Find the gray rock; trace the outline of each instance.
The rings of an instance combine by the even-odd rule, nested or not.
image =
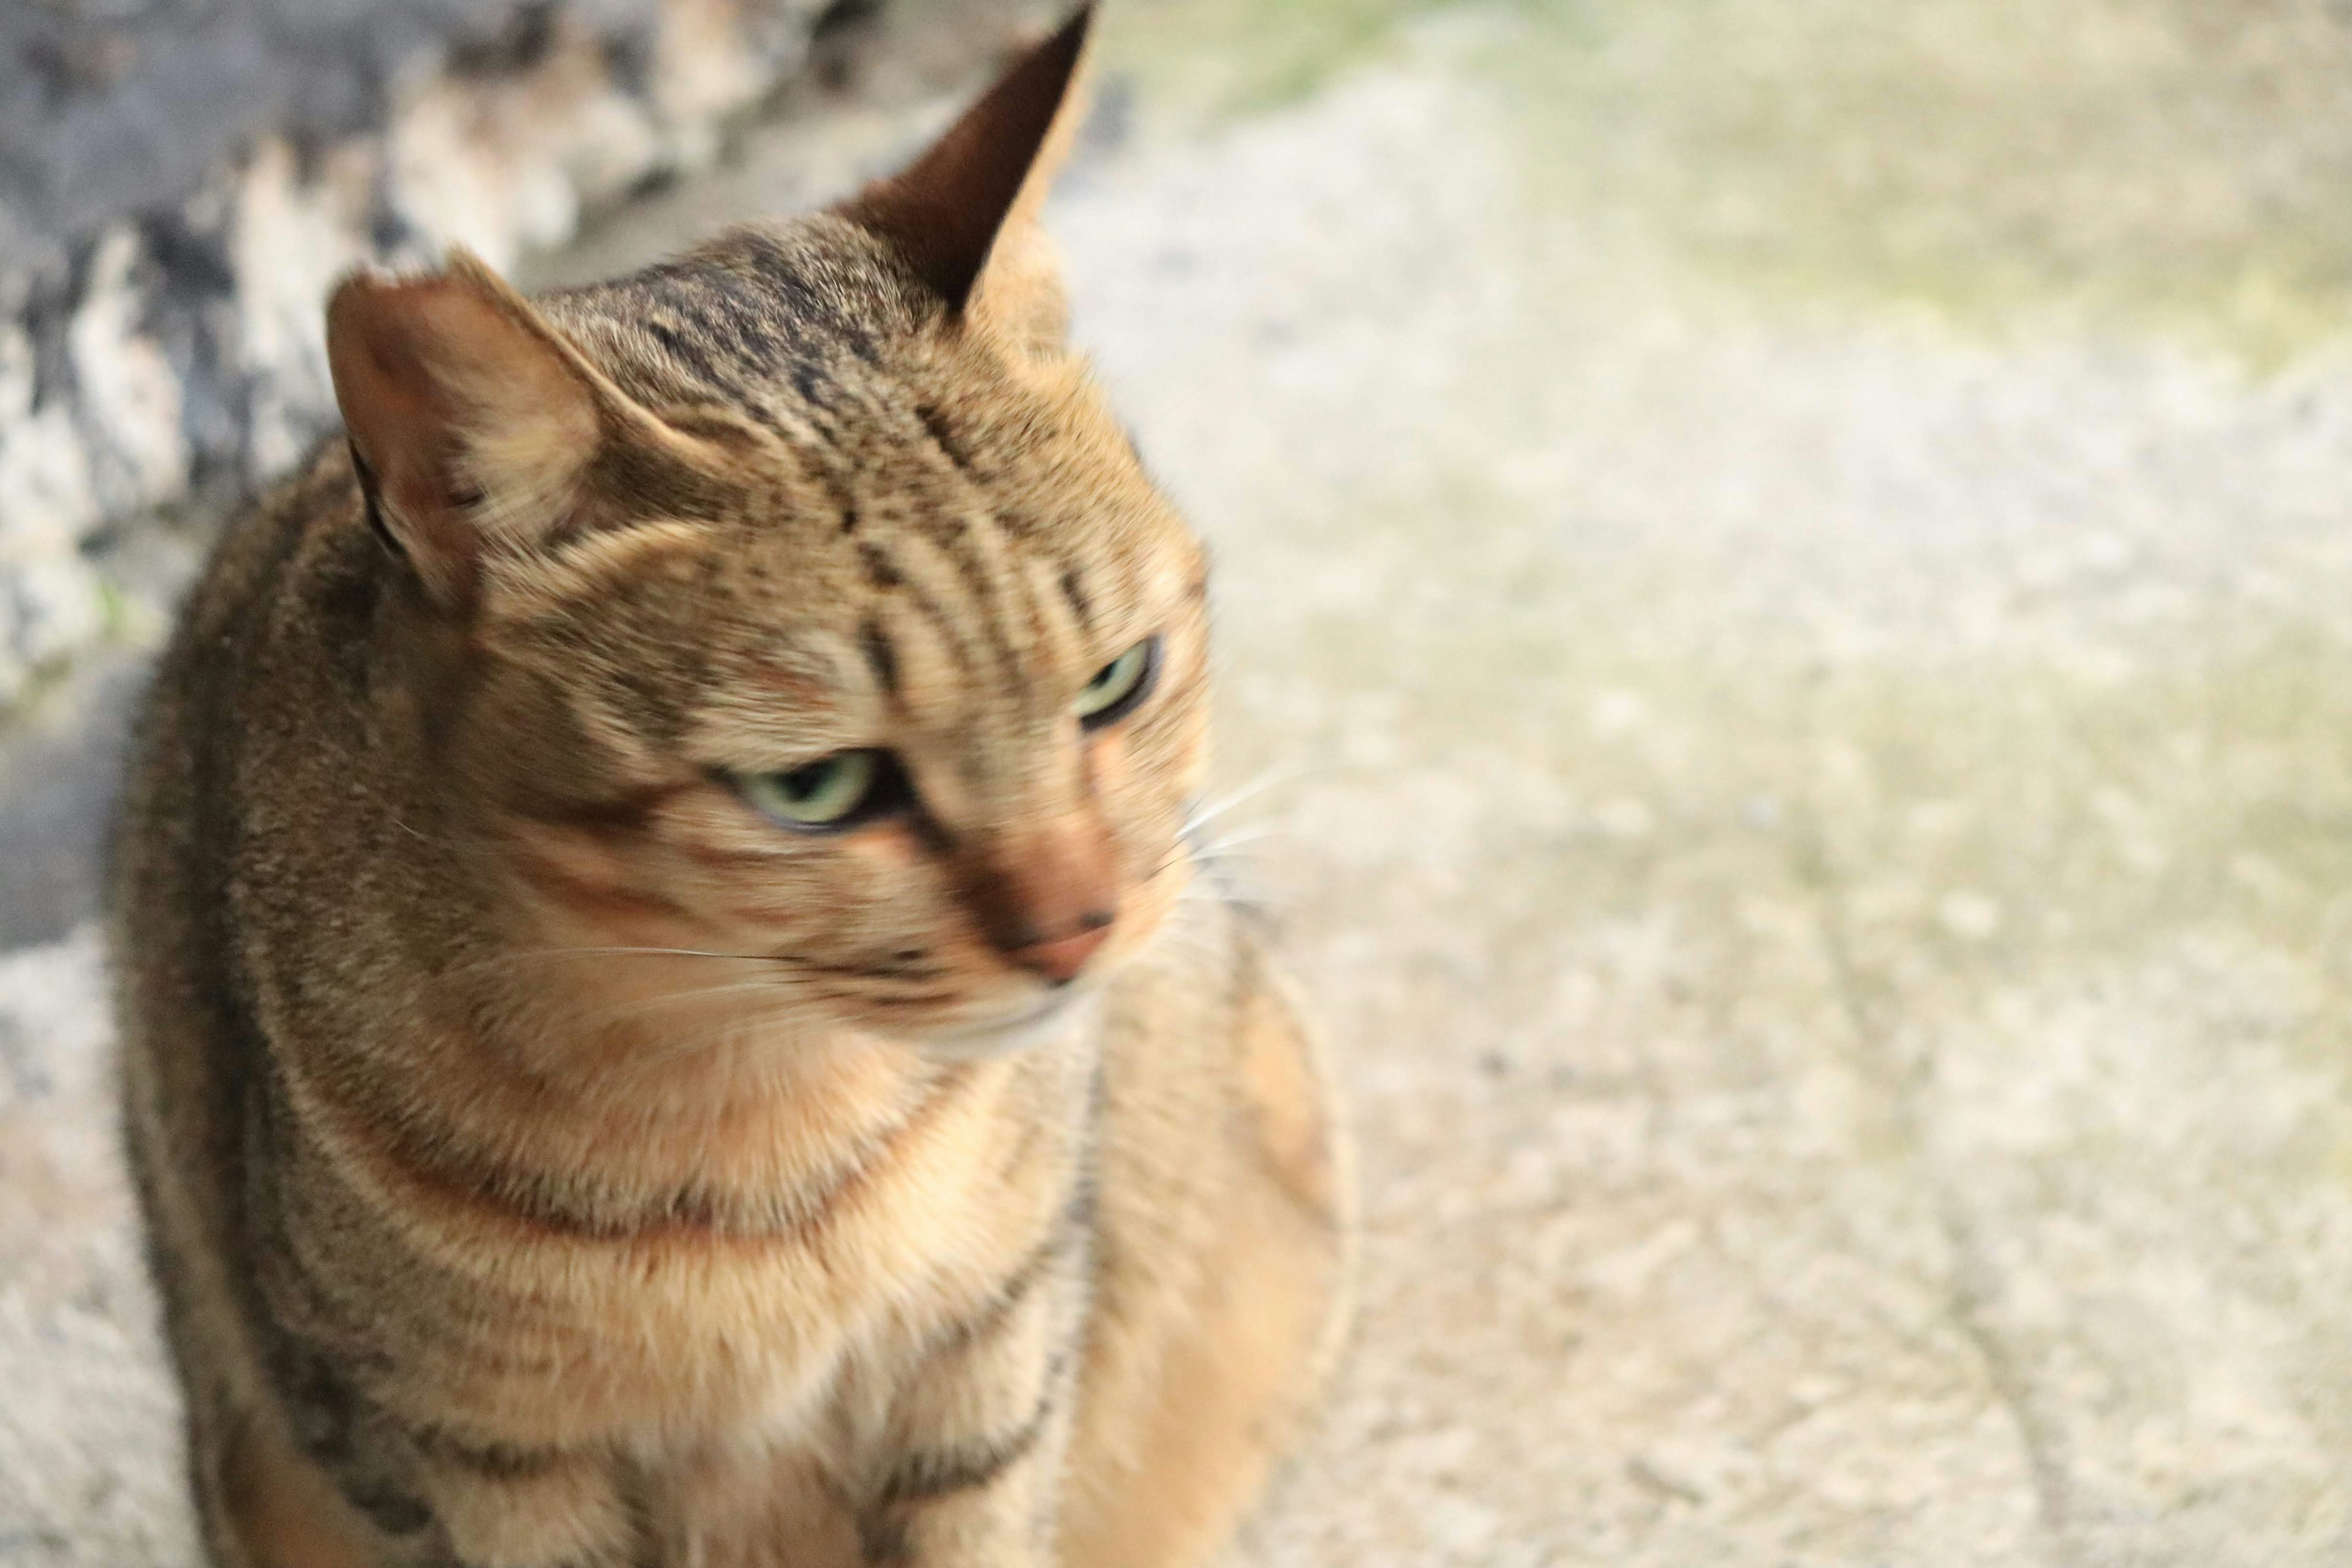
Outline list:
[[[119,755],[136,696],[144,685],[144,658],[120,649],[108,649],[83,661],[19,716],[0,750],[0,951],[57,941],[97,914],[103,834],[113,794]]]
[[[653,182],[708,164],[730,125],[802,66],[827,16],[854,17],[861,8],[789,0],[71,0],[0,7],[0,711],[22,693],[33,674],[95,641],[106,625],[97,582],[82,558],[199,490],[257,486],[285,470],[332,420],[319,310],[331,280],[354,264],[415,265],[462,243],[503,268],[570,239],[583,220]],[[1009,7],[976,1],[938,10],[1003,17]]]

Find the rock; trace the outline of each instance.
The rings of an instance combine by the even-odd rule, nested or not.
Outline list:
[[[155,1310],[117,1143],[101,952],[95,929],[85,927],[62,942],[0,955],[0,1563],[19,1568],[196,1561],[195,1545],[178,1467],[178,1415],[157,1331]]]
[[[32,673],[93,642],[105,626],[97,580],[77,558],[194,492],[235,494],[282,473],[332,420],[320,308],[331,280],[356,263],[418,266],[461,244],[504,269],[570,239],[583,221],[651,184],[709,164],[734,122],[801,68],[823,37],[874,7],[803,0],[161,0],[131,5],[62,0],[0,7],[0,710],[21,695]],[[1003,26],[1024,8],[1005,0],[926,6],[927,26],[972,15]]]

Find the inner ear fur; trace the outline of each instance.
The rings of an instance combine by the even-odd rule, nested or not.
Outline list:
[[[377,518],[435,599],[450,605],[467,599],[488,554],[529,550],[565,523],[580,497],[583,480],[604,447],[631,423],[651,423],[517,292],[475,257],[461,251],[437,274],[400,278],[362,272],[342,281],[327,308],[327,344],[331,374],[362,486]]]
[[[867,186],[842,208],[843,214],[891,244],[947,305],[951,317],[980,319],[1040,348],[1061,341],[1066,313],[1055,256],[1036,220],[1055,173],[1066,158],[1085,113],[1084,69],[1095,6],[1088,3],[1006,72],[954,125],[903,172]]]

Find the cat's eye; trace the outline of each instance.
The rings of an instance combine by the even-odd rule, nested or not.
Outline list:
[[[1098,671],[1078,695],[1076,712],[1085,728],[1097,729],[1110,724],[1132,711],[1150,693],[1157,677],[1160,656],[1160,640],[1156,636],[1137,644]]]
[[[892,773],[886,754],[872,751],[848,751],[829,755],[788,772],[739,775],[737,784],[753,805],[783,823],[803,828],[838,827],[871,814],[887,795]]]

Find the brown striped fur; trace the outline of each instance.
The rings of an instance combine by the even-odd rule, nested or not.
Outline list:
[[[467,258],[433,277],[347,282],[330,310],[331,355],[351,432],[228,531],[185,610],[150,702],[118,830],[114,920],[130,1137],[188,1411],[193,1484],[218,1568],[1178,1564],[1213,1554],[1286,1441],[1336,1342],[1347,1243],[1345,1170],[1321,1067],[1251,931],[1198,868],[1186,818],[1206,767],[1204,561],[1062,340],[1060,294],[1033,216],[1084,35],[1084,16],[1032,55],[913,169],[836,210],[738,231],[629,279],[526,301]],[[889,752],[902,782],[893,806],[833,833],[795,830],[755,810],[739,783],[852,748]],[[1157,679],[1132,712],[1089,730],[1073,704],[1095,670],[1156,637]]]

